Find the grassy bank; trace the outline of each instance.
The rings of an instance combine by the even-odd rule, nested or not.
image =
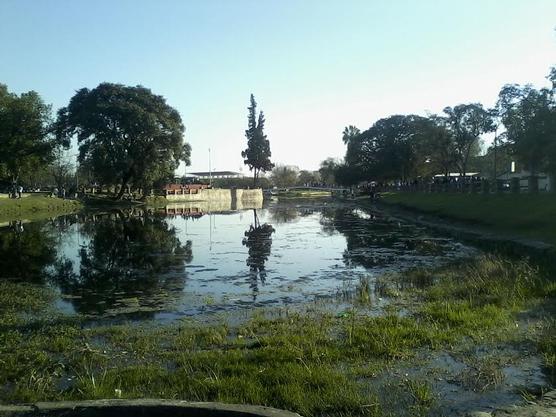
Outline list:
[[[430,193],[386,193],[382,195],[382,200],[387,203],[394,204],[436,215],[468,222],[486,227],[496,232],[542,240],[556,245],[556,195],[544,194],[535,195],[519,194],[490,195],[480,194]]]
[[[337,316],[322,312],[290,313],[269,316],[262,312],[242,324],[199,325],[190,320],[164,326],[149,324],[86,326],[82,319],[58,315],[51,307],[53,292],[32,285],[0,282],[0,402],[11,403],[42,400],[155,397],[268,405],[298,412],[306,416],[378,416],[388,414],[388,401],[394,402],[394,415],[425,415],[438,400],[431,376],[397,376],[396,368],[402,366],[426,367],[423,352],[466,352],[481,347],[487,350],[505,344],[524,345],[544,356],[548,373],[554,374],[556,339],[546,336],[554,333],[554,327],[543,312],[546,305],[553,305],[556,287],[527,263],[487,256],[436,270],[417,270],[381,278],[373,288],[392,300],[392,306],[381,316],[368,315],[369,291],[374,291],[369,282],[362,280],[354,295],[352,307]],[[481,378],[497,383],[503,364],[496,366],[480,367]],[[519,316],[528,315],[529,327],[515,327]],[[388,400],[385,391],[394,396]]]
[[[34,195],[18,199],[12,199],[4,198],[0,199],[0,223],[8,222],[14,220],[38,220],[50,217],[54,217],[59,215],[72,213],[82,208],[82,204],[79,201],[59,198],[51,198],[44,195]]]

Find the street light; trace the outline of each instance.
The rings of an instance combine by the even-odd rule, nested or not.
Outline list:
[[[212,149],[208,148],[209,158],[209,186],[213,187],[212,186],[212,182],[211,165],[211,150]]]

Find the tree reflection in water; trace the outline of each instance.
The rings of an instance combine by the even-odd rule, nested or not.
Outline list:
[[[9,228],[4,229],[0,235],[0,265],[1,277],[17,281],[34,282],[41,282],[45,279],[43,272],[45,267],[53,263],[56,258],[56,237],[54,233],[49,233],[43,229],[44,223],[37,222],[24,224],[20,221],[15,221],[10,223]]]
[[[259,281],[264,284],[266,277],[266,273],[265,264],[271,252],[272,241],[271,236],[275,231],[271,224],[265,223],[261,225],[257,215],[256,209],[253,209],[254,217],[254,222],[244,234],[245,236],[242,242],[248,249],[248,255],[246,263],[250,270],[250,286],[253,292],[253,300],[257,298]]]
[[[63,294],[71,296],[71,301],[75,309],[81,313],[96,314],[129,312],[132,316],[151,316],[165,306],[178,299],[183,290],[185,282],[185,264],[192,262],[192,243],[188,240],[184,246],[177,237],[175,228],[170,226],[163,218],[155,216],[127,216],[122,213],[114,213],[108,215],[92,217],[83,223],[81,231],[90,240],[80,248],[78,273],[71,260],[61,259],[54,268],[53,278],[60,288]]]
[[[401,223],[397,220],[375,215],[371,210],[340,206],[333,206],[322,210],[320,222],[323,232],[330,235],[340,233],[345,236],[347,246],[343,254],[344,263],[348,266],[362,266],[368,269],[382,269],[395,265],[417,266],[421,262],[430,257],[444,256],[452,249],[452,243],[448,240],[429,238],[422,228]]]

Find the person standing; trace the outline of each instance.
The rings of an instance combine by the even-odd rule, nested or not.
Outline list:
[[[23,187],[20,184],[18,187],[18,198],[22,198]]]

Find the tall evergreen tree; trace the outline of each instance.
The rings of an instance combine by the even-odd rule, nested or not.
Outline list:
[[[274,165],[270,160],[271,152],[269,142],[264,132],[264,125],[265,121],[263,111],[260,112],[257,120],[256,103],[253,94],[251,94],[248,118],[248,128],[245,132],[246,137],[248,142],[247,147],[241,154],[244,159],[244,162],[254,174],[253,181],[255,187],[261,171],[266,172],[272,169]]]

